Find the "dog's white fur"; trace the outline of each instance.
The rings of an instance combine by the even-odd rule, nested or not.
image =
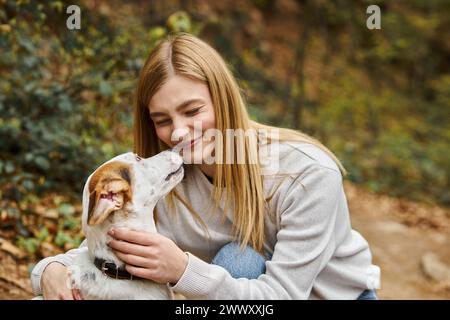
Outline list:
[[[111,238],[107,233],[111,228],[124,227],[139,231],[156,232],[153,210],[158,200],[162,198],[182,180],[184,173],[183,167],[166,181],[166,177],[182,166],[182,159],[177,153],[170,151],[166,151],[147,159],[139,159],[135,154],[130,152],[118,156],[110,160],[101,166],[96,171],[106,164],[116,161],[128,164],[130,169],[132,200],[119,210],[126,210],[126,220],[123,214],[113,213],[101,223],[94,225],[88,225],[89,195],[90,197],[89,183],[95,172],[88,177],[83,193],[83,206],[82,223],[83,231],[87,239],[88,247],[88,252],[77,257],[74,266],[70,267],[72,285],[81,290],[84,299],[173,299],[173,294],[166,284],[160,284],[146,280],[121,280],[113,279],[103,274],[93,263],[95,257],[114,262],[118,266],[123,267],[124,263],[118,259],[107,245]]]

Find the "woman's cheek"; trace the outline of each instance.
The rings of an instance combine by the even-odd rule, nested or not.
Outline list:
[[[169,146],[171,146],[171,135],[170,130],[169,130],[165,128],[157,128],[156,131],[156,133],[159,139],[163,142]]]
[[[205,132],[206,130],[215,128],[215,121],[214,117],[209,116],[205,116],[204,118],[203,116],[201,120],[200,120],[202,124],[202,131]]]

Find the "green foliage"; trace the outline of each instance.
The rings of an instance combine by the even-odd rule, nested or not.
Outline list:
[[[28,2],[6,1],[0,12],[1,24],[8,27],[0,35],[0,69],[2,73],[0,80],[0,148],[1,152],[0,167],[0,184],[9,186],[4,196],[18,201],[29,192],[40,193],[49,190],[73,191],[79,193],[88,174],[101,162],[120,152],[132,149],[131,137],[124,137],[123,132],[130,133],[134,83],[148,47],[134,45],[134,41],[143,41],[135,37],[129,37],[131,33],[144,35],[143,30],[124,30],[110,25],[101,17],[91,15],[84,9],[83,21],[86,27],[83,32],[69,32],[65,26],[65,13],[60,11],[62,7],[66,8],[68,4],[60,1]],[[50,21],[47,16],[56,17]]]
[[[54,241],[57,246],[64,248],[67,245],[65,244],[70,244],[71,247],[74,247],[79,246],[80,243],[79,238],[73,238],[67,233],[63,231],[59,231],[56,236],[55,240]]]
[[[39,246],[39,241],[35,238],[27,238],[20,236],[19,237],[17,243],[20,248],[24,249],[27,253],[31,254],[35,254]]]
[[[313,65],[315,69],[303,68],[288,73],[290,81],[284,82],[273,73],[266,73],[267,56],[280,54],[264,47],[264,36],[257,37],[251,45],[240,46],[232,39],[243,27],[241,21],[219,21],[214,44],[233,63],[234,71],[241,79],[241,85],[248,94],[249,109],[253,119],[285,127],[292,127],[293,122],[298,124],[295,128],[317,137],[335,153],[349,172],[349,180],[365,185],[375,191],[425,201],[450,205],[450,138],[450,128],[447,123],[450,118],[450,78],[449,47],[442,35],[448,33],[450,26],[450,6],[448,1],[435,0],[394,3],[386,1],[376,1],[382,12],[382,30],[376,31],[365,29],[367,1],[336,1],[330,2],[299,1],[300,30],[308,28],[309,37],[304,36],[291,44],[294,50],[304,50],[304,66]],[[258,9],[267,14],[266,1],[253,1]],[[291,63],[294,67],[301,60]],[[292,119],[298,113],[299,119]]]
[[[167,22],[168,27],[173,31],[176,32],[188,32],[192,29],[190,16],[185,12],[183,11],[178,11],[168,17]]]
[[[64,216],[66,217],[71,216],[75,213],[76,210],[75,209],[72,205],[64,203],[59,206],[59,213]]]

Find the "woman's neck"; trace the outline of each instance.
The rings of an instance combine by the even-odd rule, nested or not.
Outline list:
[[[201,171],[206,175],[212,179],[214,177],[215,173],[215,165],[213,164],[209,165],[204,163],[198,165]]]

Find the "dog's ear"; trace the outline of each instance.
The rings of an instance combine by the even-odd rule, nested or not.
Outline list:
[[[90,193],[89,198],[88,216],[88,225],[90,222],[92,217],[93,211],[97,202],[97,194],[96,190],[94,190]]]
[[[104,166],[95,173],[91,180],[89,187],[90,194],[89,196],[88,225],[97,225],[102,223],[113,212],[123,208],[126,203],[131,200],[131,185],[130,170],[127,165],[119,164],[114,162]]]

